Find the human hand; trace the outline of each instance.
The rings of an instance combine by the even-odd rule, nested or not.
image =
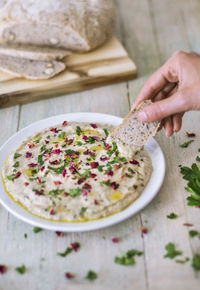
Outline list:
[[[144,100],[151,99],[153,103],[142,110],[138,115],[138,119],[145,122],[149,122],[159,120],[161,120],[161,124],[160,128],[164,127],[165,132],[167,136],[171,136],[175,132],[180,130],[182,123],[182,119],[184,112],[191,110],[200,110],[200,55],[194,52],[188,53],[181,51],[176,51],[170,59],[147,80],[132,106],[132,109]]]

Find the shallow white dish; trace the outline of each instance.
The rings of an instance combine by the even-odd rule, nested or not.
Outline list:
[[[79,223],[66,223],[43,220],[27,212],[13,201],[4,190],[3,184],[0,178],[0,202],[8,211],[18,218],[32,225],[51,230],[69,232],[77,232],[94,230],[110,226],[120,222],[136,214],[151,202],[158,192],[163,182],[165,173],[165,161],[163,153],[158,143],[152,138],[151,138],[145,148],[152,159],[153,171],[151,177],[148,183],[140,197],[126,209],[120,212],[108,217],[94,221],[83,222]],[[116,126],[122,122],[122,118],[110,115],[95,113],[73,113],[69,114],[66,114],[54,116],[34,123],[24,128],[15,134],[10,138],[7,141],[0,149],[0,169],[2,167],[8,154],[13,151],[25,140],[37,132],[54,125],[61,123],[65,120],[70,121],[98,123],[107,123]]]

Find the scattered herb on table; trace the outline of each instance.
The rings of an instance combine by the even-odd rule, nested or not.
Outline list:
[[[94,271],[90,270],[89,270],[86,275],[85,278],[91,281],[95,280],[95,278],[96,280],[98,276],[97,275]]]
[[[193,142],[195,141],[193,140],[189,140],[191,141],[188,141],[180,145],[178,145],[182,148],[186,148]]]
[[[27,233],[24,233],[24,237],[26,240],[28,236]]]
[[[200,238],[200,233],[198,231],[194,230],[190,230],[189,232],[189,236],[192,238],[196,236],[199,236]]]
[[[170,219],[176,219],[178,216],[174,213],[169,213],[171,214],[167,215],[167,218]]]
[[[135,264],[135,258],[133,257],[138,256],[140,256],[144,253],[135,249],[131,249],[133,250],[130,250],[125,253],[123,253],[121,257],[116,256],[114,260],[116,264],[117,263],[118,264],[128,266],[126,265],[131,265]]]
[[[186,187],[185,188],[187,191],[191,193],[192,194],[188,197],[187,198],[189,207],[190,206],[200,206],[200,171],[196,163],[193,163],[191,167],[192,168],[186,167],[182,167],[181,166],[180,171],[183,176],[183,179],[187,180],[188,182]]]
[[[72,248],[71,247],[67,247],[65,251],[64,252],[60,252],[56,254],[60,256],[62,257],[65,257],[70,253],[72,252]]]
[[[182,251],[180,251],[176,250],[175,246],[174,244],[170,242],[171,243],[168,243],[165,247],[165,248],[167,252],[164,257],[164,258],[168,258],[172,259],[177,256],[180,255],[182,255]]]
[[[38,227],[34,227],[33,230],[34,233],[40,233],[38,232],[42,231],[42,229]]]
[[[200,162],[198,161],[200,161],[200,157],[198,155],[196,158],[196,161]]]
[[[179,259],[175,260],[176,263],[183,264],[189,261],[190,260],[187,256],[185,259],[181,260]]]
[[[23,265],[19,267],[16,267],[15,269],[18,273],[23,274],[26,272],[26,267],[23,263]]]
[[[195,269],[193,270],[200,271],[200,254],[196,254],[193,256],[192,263],[192,267]]]

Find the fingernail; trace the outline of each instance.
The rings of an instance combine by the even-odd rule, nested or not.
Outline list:
[[[139,112],[137,116],[139,120],[143,121],[147,121],[147,115],[144,111],[140,111],[142,112]]]

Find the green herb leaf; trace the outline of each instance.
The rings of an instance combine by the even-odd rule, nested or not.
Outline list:
[[[82,146],[84,144],[82,142],[78,141],[75,143],[79,146]]]
[[[44,164],[43,157],[42,155],[38,155],[38,164],[41,166]]]
[[[33,230],[34,233],[40,233],[38,232],[42,231],[42,229],[38,227],[34,227]]]
[[[105,128],[103,128],[105,135],[108,136],[109,134],[108,130]]]
[[[46,150],[46,145],[42,145],[40,149],[40,152],[42,152]]]
[[[70,253],[72,252],[72,248],[69,247],[68,246],[64,252],[57,253],[57,255],[62,256],[60,257],[65,257]]]
[[[16,161],[13,166],[15,168],[19,167],[19,161]]]
[[[104,166],[103,165],[99,165],[97,168],[99,172],[103,172],[103,168]]]
[[[100,184],[108,186],[110,186],[110,180],[106,180],[108,181],[104,181],[100,182]]]
[[[171,214],[167,215],[167,218],[170,219],[176,219],[178,216],[174,213],[169,213]]]
[[[10,174],[12,175],[7,176],[7,179],[10,180],[14,180],[15,174]]]
[[[42,138],[43,137],[41,137],[37,138],[34,142],[36,144],[38,144]]]
[[[80,213],[83,214],[87,209],[87,207],[82,207]]]
[[[196,254],[193,256],[192,263],[192,267],[193,267],[195,271],[200,271],[200,254]]]
[[[57,136],[61,139],[65,139],[65,132],[62,132]]]
[[[76,128],[76,133],[79,137],[81,133],[82,132],[80,127],[78,125]]]
[[[196,236],[200,235],[200,233],[198,231],[194,230],[190,230],[189,233],[190,237],[192,238]]]
[[[19,267],[16,267],[15,269],[18,273],[23,274],[26,272],[26,267],[23,263],[23,265]]]
[[[14,154],[14,159],[16,159],[22,156],[21,154],[17,153]]]
[[[55,171],[56,174],[61,174],[62,172],[65,168],[64,166],[59,167],[55,168],[50,166],[48,166],[48,169]]]
[[[135,264],[135,261],[134,256],[140,256],[144,253],[135,249],[131,249],[133,250],[130,250],[125,253],[120,257],[115,257],[114,262],[115,260],[115,263],[127,266],[127,265],[131,265]]]
[[[177,263],[183,264],[189,261],[190,260],[187,256],[185,259],[182,260],[178,259],[174,261]]]
[[[182,251],[178,251],[175,249],[175,245],[174,244],[170,242],[171,243],[168,243],[165,247],[165,248],[167,252],[164,257],[164,258],[168,258],[172,259],[177,256],[180,255],[182,255]]]
[[[133,174],[136,172],[134,171],[130,168],[128,168],[128,171]]]
[[[190,140],[190,141],[184,143],[180,145],[178,145],[182,148],[187,148],[193,141],[194,143],[194,140]]]
[[[26,240],[28,236],[27,233],[24,233],[24,237]]]
[[[55,197],[65,191],[63,190],[65,189],[55,189],[57,190],[53,190],[49,191],[49,195],[51,195]]]
[[[87,273],[85,278],[91,281],[95,280],[95,278],[96,280],[98,276],[97,275],[94,271],[90,270],[87,272]]]
[[[74,188],[69,190],[69,194],[71,197],[75,197],[80,194],[82,193],[82,189],[80,188]]]
[[[70,149],[66,150],[65,149],[65,153],[69,155],[75,153],[75,151]]]
[[[198,155],[196,158],[196,161],[200,162],[198,161],[200,161],[200,157]]]

